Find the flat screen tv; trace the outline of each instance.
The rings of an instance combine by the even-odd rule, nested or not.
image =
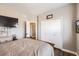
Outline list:
[[[0,15],[0,26],[7,27],[17,27],[15,26],[18,22],[18,18],[9,17]]]

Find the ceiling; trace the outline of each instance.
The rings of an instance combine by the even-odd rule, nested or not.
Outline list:
[[[25,14],[34,15],[38,15],[52,9],[54,9],[65,6],[66,5],[68,5],[68,3],[3,3],[5,4],[0,4],[1,5],[3,5],[8,6],[17,10]]]

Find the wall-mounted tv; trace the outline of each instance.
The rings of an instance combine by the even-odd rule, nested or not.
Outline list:
[[[0,15],[0,26],[7,27],[17,27],[15,26],[18,22],[18,18],[16,18],[5,16]]]

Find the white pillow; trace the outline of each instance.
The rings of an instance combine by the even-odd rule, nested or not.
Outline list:
[[[11,37],[0,37],[0,43],[11,41],[14,39]]]

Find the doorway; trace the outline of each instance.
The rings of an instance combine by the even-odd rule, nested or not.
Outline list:
[[[36,39],[36,23],[30,23],[30,38],[35,39]]]

